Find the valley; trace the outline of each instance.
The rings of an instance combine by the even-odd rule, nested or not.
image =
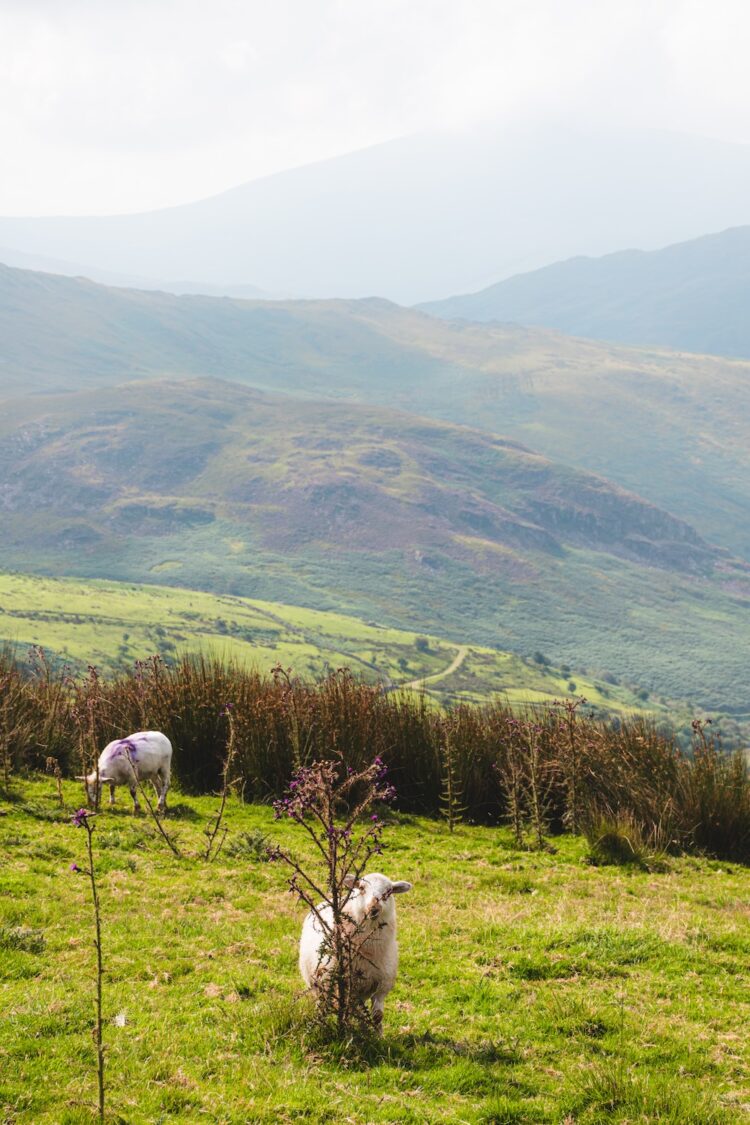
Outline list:
[[[536,652],[591,678],[632,684],[659,700],[678,699],[743,719],[750,706],[744,687],[744,655],[750,635],[750,567],[706,540],[689,524],[601,478],[575,470],[492,434],[381,408],[271,394],[216,380],[150,381],[110,389],[12,400],[0,421],[3,524],[0,563],[6,571],[171,586],[340,613],[415,633],[429,632],[457,646],[468,644],[529,656]]]

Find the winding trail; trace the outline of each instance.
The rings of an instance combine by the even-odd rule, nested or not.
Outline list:
[[[352,653],[341,652],[346,659],[353,660],[381,676],[384,693],[402,690],[420,690],[424,685],[436,683],[447,678],[460,668],[469,653],[469,646],[456,646],[456,654],[451,663],[442,671],[402,684],[396,683],[376,665]],[[263,617],[279,625],[303,642],[320,648],[319,637],[306,634],[304,630],[283,617],[259,606],[251,599],[243,599],[225,595],[221,600],[232,602],[238,601],[242,603],[249,600],[253,610]]]
[[[400,690],[418,690],[424,685],[437,682],[448,677],[456,671],[462,665],[468,654],[469,650],[467,646],[460,646],[457,651],[456,656],[448,667],[442,671],[431,675],[414,680],[402,685],[398,685]]]

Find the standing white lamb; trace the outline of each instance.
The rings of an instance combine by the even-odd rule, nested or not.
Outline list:
[[[352,891],[344,909],[356,930],[354,941],[357,952],[354,961],[355,986],[361,998],[371,1000],[373,1022],[381,1035],[385,998],[394,986],[398,965],[398,949],[396,937],[396,910],[393,896],[410,891],[412,884],[406,881],[393,882],[382,874],[373,873],[356,880],[349,875],[344,882]],[[317,913],[310,911],[304,921],[300,942],[299,965],[304,982],[315,993],[333,971],[332,956],[325,951],[326,927],[332,928],[332,911],[328,905],[320,905]]]
[[[100,799],[102,784],[110,785],[110,804],[114,804],[115,786],[127,785],[134,802],[134,812],[140,812],[137,782],[152,781],[158,797],[157,812],[166,813],[166,797],[170,786],[171,774],[172,744],[163,733],[156,731],[142,731],[109,743],[101,753],[98,764],[98,792],[96,770],[78,780],[85,780],[89,801],[94,802]]]

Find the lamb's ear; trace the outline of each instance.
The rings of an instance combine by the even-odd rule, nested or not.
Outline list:
[[[109,784],[114,783],[114,779],[109,777],[103,776],[100,775],[99,780],[101,784]]]
[[[399,881],[392,884],[391,894],[400,894],[408,892],[412,889],[412,883],[405,881]]]
[[[88,778],[84,775],[75,775],[74,779],[77,780],[81,780],[86,781],[87,779]]]
[[[357,882],[356,877],[352,874],[347,874],[344,878],[343,883],[347,888],[352,889],[356,886]]]

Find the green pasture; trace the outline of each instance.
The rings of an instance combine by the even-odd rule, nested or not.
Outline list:
[[[661,873],[588,865],[584,840],[556,838],[554,854],[518,851],[507,830],[461,826],[451,835],[443,823],[394,814],[378,868],[415,885],[398,903],[401,970],[386,1008],[384,1040],[357,1047],[324,1045],[311,1032],[295,960],[303,910],[286,890],[283,870],[259,857],[259,836],[306,851],[298,829],[274,819],[270,808],[229,802],[227,843],[213,865],[194,857],[217,799],[174,795],[167,826],[188,858],[174,859],[146,817],[134,818],[123,799],[98,817],[94,839],[103,921],[104,995],[108,1120],[133,1125],[210,1122],[214,1125],[299,1122],[599,1125],[667,1122],[676,1125],[729,1125],[750,1120],[749,872],[738,865],[678,857]],[[52,778],[16,782],[0,802],[0,1119],[14,1125],[71,1125],[95,1121],[96,1079],[91,1029],[94,1006],[92,918],[88,881],[69,867],[85,861],[85,835],[66,819],[82,798],[76,783],[64,782],[65,809],[58,806]]]
[[[21,654],[35,644],[77,668],[92,664],[111,673],[158,652],[168,658],[182,652],[197,651],[233,659],[267,673],[278,663],[302,677],[318,677],[328,669],[347,666],[367,680],[392,684],[422,686],[438,701],[463,699],[478,703],[500,694],[512,702],[549,702],[557,698],[583,694],[594,705],[615,713],[642,710],[645,706],[632,691],[489,648],[457,645],[436,637],[400,630],[346,615],[271,602],[177,588],[105,581],[40,578],[17,574],[0,574],[0,637],[14,645]],[[453,673],[445,675],[464,646],[467,655]]]

